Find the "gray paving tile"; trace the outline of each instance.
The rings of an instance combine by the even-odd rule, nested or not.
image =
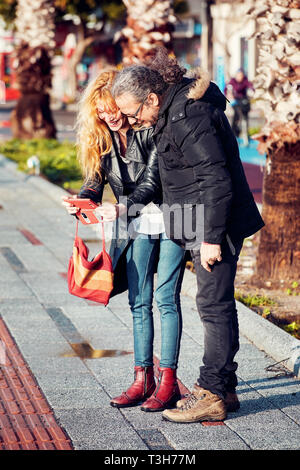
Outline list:
[[[147,450],[148,448],[136,432],[124,418],[118,410],[110,407],[112,409],[99,409],[97,413],[94,409],[89,409],[57,410],[56,415],[61,423],[68,431],[69,435],[74,443],[79,442],[79,448],[83,448],[80,443],[86,443],[87,438],[89,441],[89,449],[110,450],[129,450],[134,449]]]
[[[74,238],[75,224],[60,204],[61,189],[39,179],[14,172],[15,165],[5,166],[0,156],[0,202],[4,209],[0,211],[0,313],[61,424],[71,437],[75,450],[147,450],[153,453],[157,450],[190,450],[192,454],[198,450],[300,450],[300,383],[283,364],[276,367],[276,355],[290,349],[285,346],[278,352],[278,344],[288,338],[285,334],[273,335],[274,328],[261,319],[253,326],[258,317],[243,309],[239,310],[241,330],[240,349],[237,355],[239,384],[237,390],[241,406],[237,413],[229,413],[224,426],[203,426],[199,423],[183,425],[163,421],[160,413],[144,413],[139,406],[120,410],[109,406],[110,399],[125,390],[133,381],[134,358],[133,353],[132,318],[126,292],[110,300],[108,307],[92,304],[69,294],[66,281],[59,273],[66,272]],[[183,331],[178,370],[179,379],[191,390],[198,376],[203,354],[203,330],[193,297],[195,293],[194,277],[187,272],[183,292],[189,287],[189,296],[182,294]],[[94,349],[108,349],[112,357],[83,359],[75,356],[70,344],[73,341],[88,341]],[[91,248],[91,254],[98,249],[99,233],[88,227],[80,227],[80,234]],[[154,301],[155,342],[154,349],[156,356],[160,357],[160,314]],[[31,231],[44,245],[32,245],[18,230],[19,225]],[[113,354],[113,351],[125,351],[130,354]],[[276,353],[272,354],[272,347],[276,347]]]

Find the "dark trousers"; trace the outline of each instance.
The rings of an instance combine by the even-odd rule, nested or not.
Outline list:
[[[249,127],[249,122],[248,115],[250,110],[249,105],[243,105],[242,102],[244,100],[237,100],[237,104],[233,107],[234,112],[232,124],[232,129],[236,137],[239,137],[241,132],[242,131],[248,135]]]
[[[208,390],[224,399],[227,392],[234,392],[237,384],[236,370],[238,364],[233,360],[239,348],[239,334],[237,313],[234,295],[234,281],[236,273],[238,258],[243,244],[242,240],[230,246],[226,239],[221,245],[222,261],[215,263],[212,267],[212,271],[208,272],[201,266],[199,250],[192,250],[191,253],[197,276],[197,293],[196,300],[198,311],[204,327],[204,349],[203,364],[200,368],[200,375],[198,381],[199,386]]]

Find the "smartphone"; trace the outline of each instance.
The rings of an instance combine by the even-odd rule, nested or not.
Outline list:
[[[77,198],[66,198],[65,201],[80,209],[93,210],[97,208],[98,206],[97,204],[90,199],[86,199],[82,198],[83,199]]]
[[[74,206],[78,208],[78,213],[77,211],[76,216],[84,225],[90,224],[94,224],[99,223],[99,221],[93,212],[98,206],[96,203],[89,199],[71,198],[66,198],[65,200]]]

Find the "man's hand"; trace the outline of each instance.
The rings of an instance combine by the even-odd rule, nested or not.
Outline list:
[[[203,268],[210,272],[212,271],[210,265],[214,265],[215,261],[220,261],[222,260],[221,253],[221,245],[217,244],[213,244],[201,243],[200,252],[201,266],[202,264]]]
[[[113,204],[108,202],[104,202],[100,207],[95,210],[96,217],[98,215],[102,217],[104,222],[111,222],[115,220],[120,216],[124,214],[127,210],[126,206],[122,204]]]

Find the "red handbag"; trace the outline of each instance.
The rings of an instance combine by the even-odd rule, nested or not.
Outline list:
[[[110,295],[113,289],[113,277],[114,277],[111,258],[105,249],[105,239],[104,224],[102,221],[102,250],[92,261],[88,261],[89,250],[85,243],[78,235],[78,221],[77,219],[75,237],[72,254],[69,261],[68,272],[68,284],[69,292],[73,295],[106,305],[109,303]]]

